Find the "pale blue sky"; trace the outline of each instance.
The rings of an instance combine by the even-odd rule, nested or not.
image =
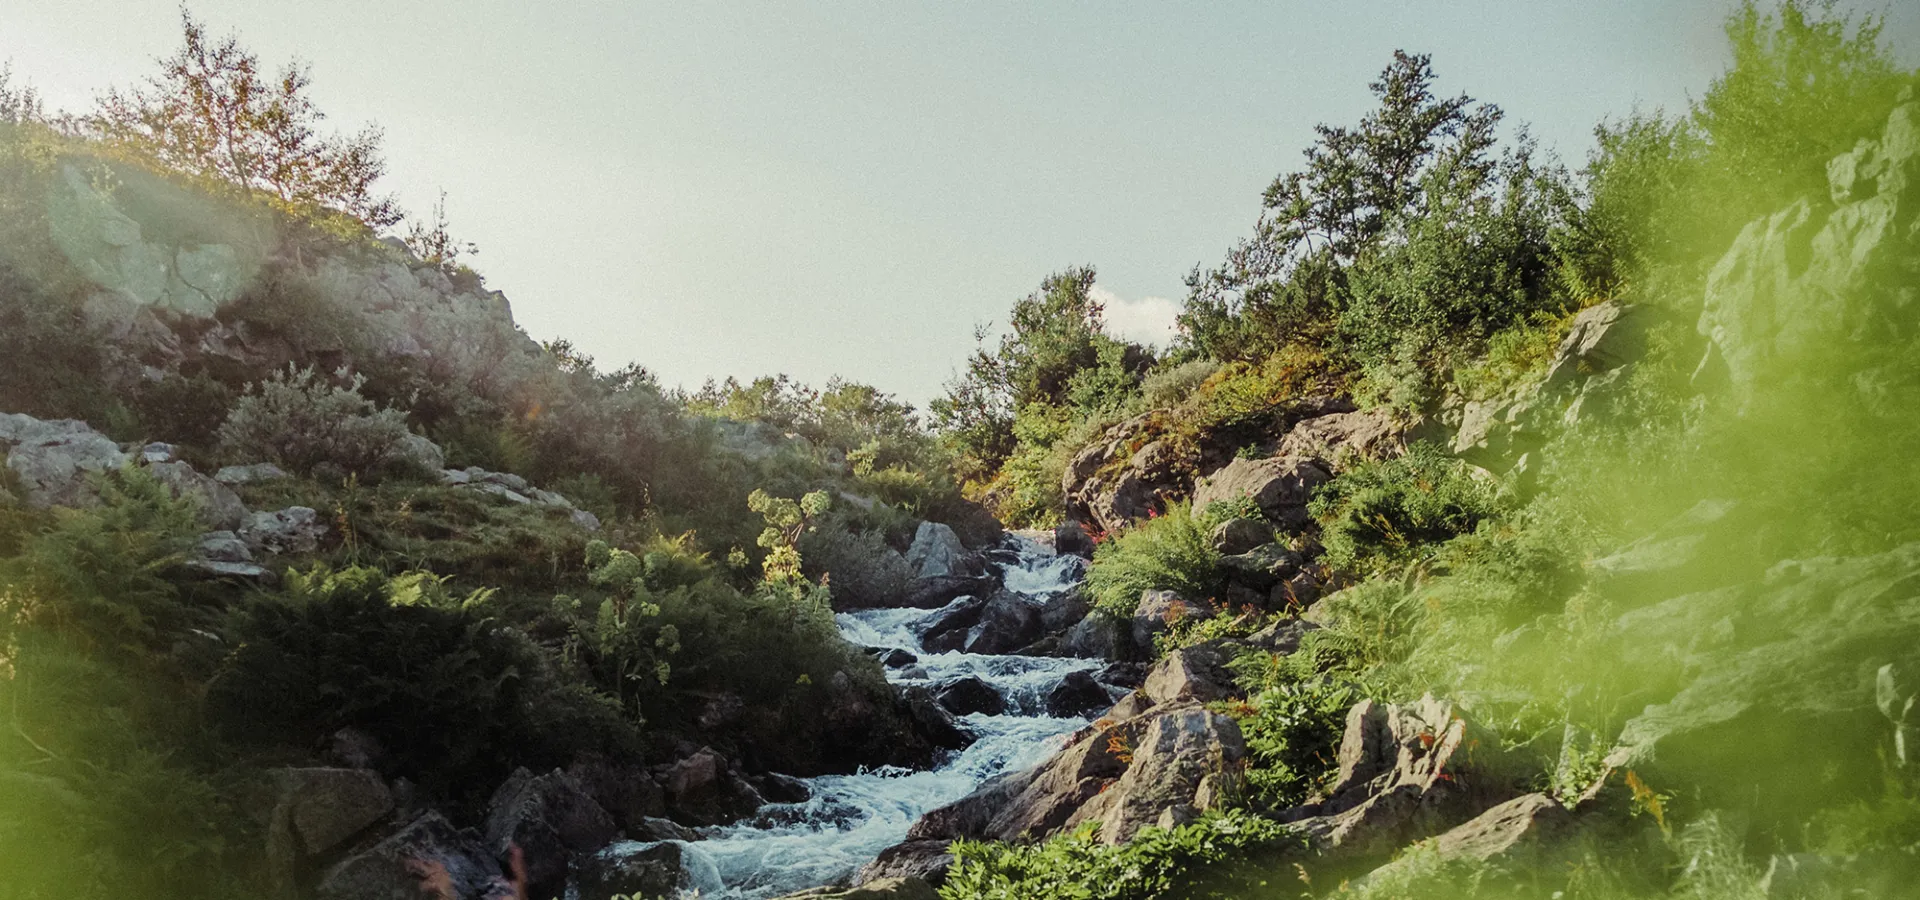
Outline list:
[[[1396,48],[1431,53],[1444,90],[1498,103],[1572,164],[1584,158],[1595,121],[1639,108],[1681,108],[1725,63],[1718,26],[1730,2],[1301,2],[1176,4],[567,2],[509,3],[490,0],[194,0],[191,8],[218,33],[233,30],[274,66],[296,54],[312,64],[315,96],[342,129],[373,121],[385,128],[390,189],[419,211],[444,187],[455,233],[482,246],[474,265],[511,298],[521,324],[537,338],[568,337],[608,367],[639,360],[670,385],[782,371],[817,384],[838,373],[924,403],[965,358],[975,322],[995,320],[1051,271],[1094,263],[1121,330],[1152,337],[1196,263],[1211,265],[1251,226],[1265,184],[1297,161],[1317,121],[1352,122],[1370,105],[1366,86]],[[82,108],[101,89],[138,80],[179,41],[174,0],[0,0],[0,52],[57,107]],[[1881,12],[1910,63],[1920,29],[1920,4],[1852,3]]]

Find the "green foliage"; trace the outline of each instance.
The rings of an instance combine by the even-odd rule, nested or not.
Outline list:
[[[1468,474],[1465,465],[1429,442],[1415,442],[1404,456],[1389,460],[1364,462],[1347,470],[1316,492],[1309,509],[1321,523],[1327,563],[1344,571],[1368,573],[1429,557],[1440,542],[1470,531],[1498,510],[1494,488]]]
[[[213,40],[202,24],[182,10],[183,43],[174,55],[161,61],[162,71],[142,88],[103,94],[96,112],[80,120],[90,134],[149,158],[166,168],[267,193],[292,210],[339,210],[377,230],[402,219],[391,198],[374,195],[372,185],[386,170],[379,151],[381,131],[370,126],[351,136],[321,136],[315,129],[325,116],[311,100],[309,69],[296,63],[283,68],[276,77],[266,77],[256,56],[231,36]]]
[[[801,537],[798,549],[802,554],[805,572],[828,586],[837,607],[869,606],[892,602],[904,595],[913,574],[903,558],[887,544],[885,536],[877,530],[863,530],[843,515],[835,515]]]
[[[1219,363],[1206,359],[1193,359],[1157,369],[1147,374],[1141,383],[1141,394],[1146,405],[1150,408],[1166,408],[1176,406],[1193,394],[1220,369]]]
[[[1358,698],[1350,687],[1317,678],[1265,688],[1249,697],[1244,710],[1235,710],[1250,755],[1245,777],[1253,799],[1271,809],[1287,809],[1303,804],[1315,789],[1324,786],[1337,767],[1336,758],[1348,711]]]
[[[1186,504],[1174,504],[1162,515],[1149,519],[1099,544],[1084,584],[1095,606],[1121,618],[1130,618],[1145,590],[1171,590],[1192,601],[1211,599],[1221,586],[1220,555],[1213,547],[1209,536],[1211,522],[1193,515]]]
[[[1023,900],[1040,897],[1068,900],[1150,900],[1221,895],[1210,892],[1198,894],[1206,867],[1233,860],[1256,849],[1285,845],[1297,840],[1285,827],[1237,810],[1212,814],[1172,829],[1146,828],[1120,846],[1101,843],[1092,825],[1033,846],[956,842],[951,849],[956,862],[939,892],[943,900]]]
[[[1049,276],[1036,292],[1015,303],[1010,315],[1010,331],[989,351],[984,327],[975,333],[981,345],[970,358],[967,371],[948,386],[947,394],[931,403],[935,427],[956,452],[963,480],[987,482],[1014,453],[1026,451],[1030,469],[1035,454],[1044,454],[1052,445],[1029,423],[1021,436],[1019,417],[1097,416],[1115,411],[1138,394],[1140,379],[1152,360],[1141,347],[1116,341],[1104,333],[1101,304],[1090,295],[1096,276],[1092,267],[1079,267]]]
[[[303,474],[327,464],[348,473],[376,473],[396,466],[396,451],[409,434],[403,412],[393,409],[378,409],[359,392],[366,379],[357,375],[341,387],[318,377],[313,369],[288,369],[248,389],[218,429],[224,455],[237,462],[271,461]]]
[[[589,695],[559,686],[537,648],[517,630],[501,627],[484,616],[485,595],[454,596],[437,577],[418,575],[390,577],[374,569],[290,571],[283,592],[261,596],[242,607],[232,625],[233,647],[206,690],[210,710],[224,732],[245,743],[305,747],[345,726],[371,734],[391,756],[394,771],[439,791],[482,792],[516,764],[557,765],[583,750],[629,751],[637,744],[637,732]],[[571,732],[541,731],[557,722],[567,723]]]
[[[174,497],[169,487],[138,468],[130,468],[93,479],[100,502],[88,509],[55,509],[49,526],[23,538],[20,555],[0,563],[0,579],[12,584],[23,602],[23,616],[105,654],[134,654],[189,621],[190,614],[168,572],[192,546],[200,530],[194,504]]]

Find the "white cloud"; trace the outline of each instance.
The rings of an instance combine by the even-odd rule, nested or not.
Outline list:
[[[1160,297],[1145,297],[1129,300],[1097,284],[1089,292],[1090,297],[1103,305],[1107,332],[1115,337],[1139,343],[1166,347],[1175,335],[1175,320],[1180,308],[1176,301]]]

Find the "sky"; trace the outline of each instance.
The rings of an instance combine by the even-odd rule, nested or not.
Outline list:
[[[233,32],[272,67],[297,57],[311,65],[313,97],[338,129],[383,128],[388,190],[423,213],[444,189],[451,232],[481,249],[470,262],[511,299],[518,322],[537,339],[567,338],[609,370],[637,360],[671,386],[782,372],[818,385],[839,374],[924,406],[965,361],[977,324],[1003,325],[1008,308],[1052,271],[1093,264],[1111,331],[1142,341],[1165,341],[1190,269],[1214,265],[1257,218],[1260,193],[1278,172],[1295,168],[1317,122],[1353,123],[1372,105],[1367,86],[1398,49],[1432,54],[1440,91],[1496,103],[1571,166],[1585,160],[1595,122],[1635,110],[1682,109],[1726,64],[1720,25],[1732,3],[1708,0],[1210,3],[615,2],[467,0],[192,0],[188,7],[217,34]],[[82,110],[105,88],[135,84],[180,42],[176,0],[0,0],[0,55],[55,108]],[[1847,2],[1841,8],[1881,12],[1908,65],[1920,43],[1920,3]]]

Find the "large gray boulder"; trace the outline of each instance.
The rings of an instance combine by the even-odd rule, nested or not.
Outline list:
[[[238,530],[248,522],[250,512],[240,498],[230,487],[214,478],[201,474],[185,462],[158,462],[145,466],[148,472],[168,487],[176,497],[190,498],[197,506],[201,521],[211,529],[226,531]]]
[[[1386,459],[1405,454],[1409,431],[1390,409],[1382,407],[1364,411],[1338,412],[1301,420],[1280,440],[1276,455],[1320,459],[1337,471],[1356,461]]]
[[[958,576],[967,577],[979,574],[976,563],[952,528],[946,524],[933,522],[921,522],[906,556],[906,563],[917,578],[932,578]]]
[[[384,819],[395,808],[392,793],[376,773],[367,770],[332,768],[292,768],[275,771],[273,778],[275,801],[268,818],[268,858],[278,881],[289,884],[300,864],[333,851]]]
[[[253,552],[273,554],[314,552],[328,532],[328,528],[317,511],[307,507],[296,506],[277,511],[253,513],[239,532],[239,536]]]
[[[1264,459],[1237,458],[1226,466],[1200,479],[1194,488],[1193,505],[1196,510],[1205,510],[1214,503],[1235,501],[1251,498],[1268,518],[1284,529],[1299,530],[1311,522],[1306,508],[1314,490],[1332,478],[1325,464],[1314,458],[1298,456],[1283,456]]]
[[[709,747],[675,763],[663,767],[657,774],[664,791],[670,817],[683,824],[701,826],[726,824],[754,813],[765,801],[754,788],[736,773],[726,759]]]
[[[1911,230],[1917,214],[1912,186],[1920,181],[1920,104],[1908,100],[1893,109],[1881,134],[1828,163],[1829,197],[1808,199],[1748,225],[1710,273],[1698,330],[1712,345],[1696,378],[1724,379],[1734,408],[1813,387],[1840,390],[1865,386],[1848,383],[1846,367],[1798,365],[1805,360],[1829,359],[1846,348],[1906,341],[1900,325],[1911,283],[1911,261]],[[1888,414],[1903,414],[1911,405],[1891,402]],[[1891,366],[1910,370],[1910,359],[1895,358]]]
[[[573,867],[573,879],[578,891],[578,900],[614,900],[618,898],[664,898],[677,897],[697,886],[695,878],[688,870],[683,841],[658,841],[643,843],[623,843],[577,859]]]
[[[1148,590],[1144,592],[1130,619],[1130,637],[1135,648],[1151,657],[1154,647],[1154,637],[1167,630],[1173,622],[1194,618],[1205,619],[1216,615],[1216,610],[1206,602],[1191,601],[1170,590]]]
[[[570,857],[595,852],[611,843],[619,830],[612,816],[597,804],[580,781],[559,769],[536,777],[522,767],[497,789],[489,804],[484,830],[486,845],[499,858],[505,858],[513,845],[523,851],[529,884],[553,889],[564,880]]]
[[[457,900],[488,900],[514,896],[494,856],[475,838],[462,833],[437,812],[425,813],[403,829],[363,851],[350,856],[325,871],[314,893],[318,900],[418,900],[421,896],[418,867],[425,864],[443,870]]]
[[[90,479],[99,474],[117,470],[128,464],[132,457],[121,450],[118,444],[81,422],[73,420],[44,421],[20,414],[0,414],[0,449],[7,449],[6,464],[12,470],[30,505],[43,508],[51,506],[79,507],[94,502],[96,498]]]
[[[967,653],[988,654],[1004,654],[1016,651],[1038,640],[1045,632],[1040,607],[1011,591],[1002,590],[994,594],[983,607],[978,621],[969,634],[964,648]]]
[[[953,863],[953,858],[948,849],[949,841],[935,839],[903,842],[883,850],[874,861],[863,867],[855,877],[855,884],[864,884],[891,878],[918,878],[935,887],[943,882]]]
[[[1361,886],[1389,881],[1422,865],[1468,861],[1483,863],[1498,861],[1506,865],[1515,865],[1526,861],[1529,854],[1543,850],[1572,830],[1574,818],[1559,802],[1544,794],[1534,793],[1518,797],[1496,806],[1468,821],[1422,843],[1399,859],[1370,873],[1361,882]]]
[[[1198,706],[1187,706],[1154,713],[1140,738],[1132,746],[1129,767],[1119,779],[1093,797],[1070,817],[1065,825],[1070,829],[1086,822],[1098,822],[1100,840],[1110,844],[1126,843],[1144,826],[1171,828],[1192,820],[1205,811],[1226,806],[1240,796],[1246,747],[1237,724],[1230,718]]]

